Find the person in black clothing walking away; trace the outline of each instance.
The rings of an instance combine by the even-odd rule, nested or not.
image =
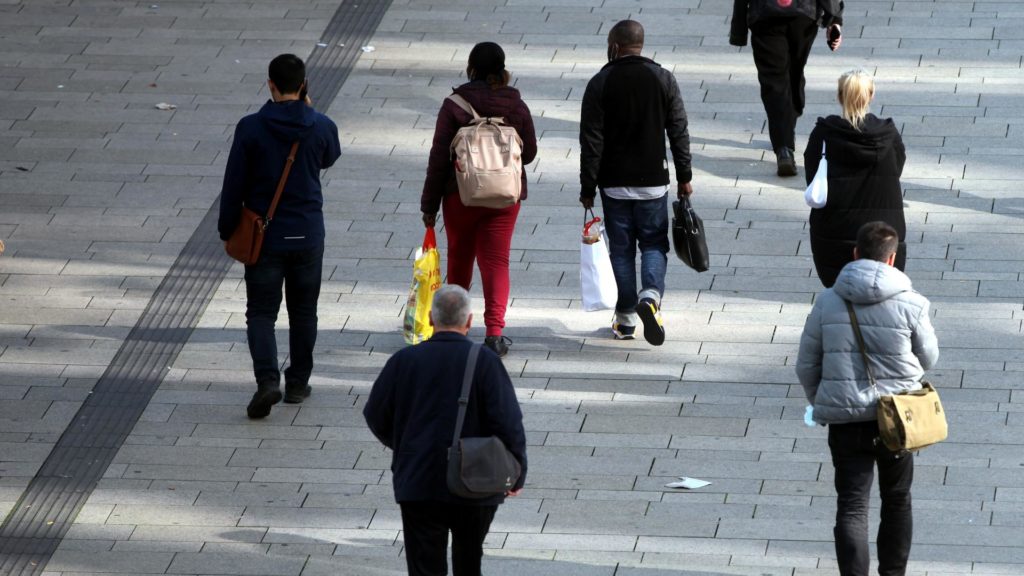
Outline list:
[[[735,0],[729,39],[731,45],[744,47],[747,43],[747,27],[751,33],[751,45],[761,91],[761,98],[767,115],[771,145],[776,154],[778,176],[796,176],[797,170],[794,155],[796,122],[803,112],[805,102],[804,85],[804,69],[819,26],[827,28],[827,41],[831,50],[837,50],[842,42],[841,29],[844,4],[842,0]]]
[[[447,574],[447,550],[449,530],[452,543],[452,565],[454,576],[480,576],[483,543],[498,507],[506,496],[517,496],[523,487],[527,471],[526,438],[519,404],[509,376],[499,357],[487,345],[479,349],[461,437],[498,436],[522,467],[520,477],[509,493],[473,500],[451,495],[446,482],[447,455],[455,430],[463,379],[472,343],[466,336],[472,323],[470,295],[460,286],[451,284],[442,286],[434,295],[430,316],[436,332],[428,341],[400,350],[389,359],[374,383],[362,412],[371,431],[392,453],[393,487],[396,501],[400,504],[408,574],[412,576],[435,576]]]
[[[829,190],[827,203],[823,208],[811,210],[809,225],[811,248],[816,271],[824,287],[831,287],[845,265],[852,261],[858,228],[869,221],[884,221],[897,231],[899,241],[894,266],[902,272],[906,266],[906,227],[900,178],[906,161],[906,152],[898,129],[892,119],[880,119],[868,111],[875,92],[874,80],[864,70],[852,70],[843,74],[838,81],[838,98],[843,114],[819,118],[809,137],[804,155],[808,184],[819,167],[823,142],[826,150]]]
[[[314,111],[306,94],[305,65],[296,55],[282,54],[270,62],[268,85],[272,98],[257,113],[244,117],[237,125],[226,168],[221,196],[218,227],[220,238],[226,241],[237,227],[242,204],[258,213],[266,214],[291,147],[298,141],[296,157],[273,219],[268,225],[259,261],[245,267],[247,336],[257,387],[247,409],[250,418],[264,418],[282,397],[275,331],[275,325],[284,290],[289,319],[290,365],[285,371],[285,403],[301,403],[312,391],[308,383],[313,367],[313,351],[317,334],[317,301],[320,289],[325,234],[320,171],[333,165],[341,153],[337,127],[327,116]]]
[[[580,125],[581,202],[586,209],[592,208],[599,188],[601,195],[612,266],[618,289],[612,332],[617,339],[634,339],[637,317],[643,322],[645,339],[655,346],[663,344],[665,336],[660,310],[669,251],[667,201],[670,179],[665,144],[667,134],[675,168],[678,198],[693,194],[690,147],[687,117],[678,85],[673,75],[651,59],[641,56],[644,42],[644,29],[638,21],[624,20],[614,25],[608,35],[608,63],[589,81],[583,97]],[[641,291],[637,294],[635,260],[638,246],[641,253]]]

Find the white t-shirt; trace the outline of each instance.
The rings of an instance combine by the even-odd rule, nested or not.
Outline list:
[[[612,198],[620,200],[649,200],[661,198],[668,192],[670,185],[666,184],[661,186],[641,187],[611,187],[602,189],[603,193]]]

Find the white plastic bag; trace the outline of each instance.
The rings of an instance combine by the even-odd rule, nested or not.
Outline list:
[[[816,174],[808,186],[805,191],[805,201],[808,206],[812,208],[822,208],[827,204],[828,188],[828,171],[827,160],[825,150],[825,143],[823,140],[822,145],[822,156]]]
[[[606,240],[604,236],[599,216],[585,223],[581,240],[581,256],[580,269],[582,300],[584,311],[592,311],[613,309],[617,301],[617,286],[612,268]]]

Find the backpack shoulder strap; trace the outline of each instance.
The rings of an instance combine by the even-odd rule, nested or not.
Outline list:
[[[454,93],[445,98],[450,100],[460,107],[463,110],[472,115],[475,120],[481,118],[479,115],[468,101],[460,95]]]

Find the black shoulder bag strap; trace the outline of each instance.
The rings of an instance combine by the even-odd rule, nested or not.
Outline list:
[[[852,326],[869,380],[873,389],[877,392],[877,382],[872,372],[869,357],[866,350],[866,347],[854,308],[851,302],[844,299],[851,321]]]
[[[458,402],[459,403],[458,414],[453,436],[452,446],[457,446],[460,438],[468,406],[468,401],[481,344],[472,344],[469,351],[460,396]]]

